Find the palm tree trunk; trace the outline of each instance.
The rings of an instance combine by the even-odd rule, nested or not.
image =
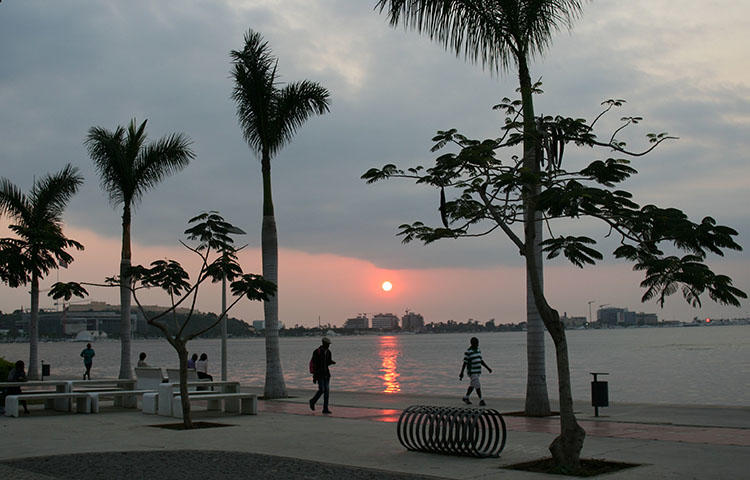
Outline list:
[[[122,246],[120,270],[120,289],[121,321],[120,326],[121,360],[119,378],[124,379],[128,379],[132,378],[131,356],[131,324],[130,320],[131,310],[131,298],[129,269],[131,265],[131,240],[130,236],[131,222],[131,216],[130,205],[126,202],[123,213],[122,220]]]
[[[527,312],[527,388],[525,406],[525,414],[531,416],[546,416],[551,415],[546,380],[545,338],[544,324],[537,308],[531,283],[531,278],[527,271],[526,282]],[[536,127],[530,77],[524,54],[520,54],[518,59],[519,67],[519,80],[522,99],[524,126],[524,167],[534,172],[538,172],[540,167],[537,151]],[[531,246],[536,263],[536,273],[543,292],[543,268],[541,248],[539,244],[542,240],[543,231],[540,213],[531,208],[527,197],[539,194],[541,188],[537,185],[533,192],[524,192],[524,221],[526,228],[534,228],[535,241]]]
[[[529,416],[549,416],[551,413],[546,380],[545,331],[543,322],[536,305],[530,276],[527,274],[526,284],[527,328],[527,386],[525,404],[525,414]],[[534,255],[537,262],[536,269],[542,291],[543,289],[543,269],[541,248],[539,244],[542,237],[542,224],[539,212],[536,213],[534,222],[537,241],[534,246]]]
[[[557,365],[561,428],[561,433],[552,443],[549,448],[557,465],[572,469],[578,469],[580,465],[580,452],[583,447],[585,432],[578,424],[574,414],[570,378],[569,361],[564,327],[560,321],[558,313],[547,304],[543,291],[542,278],[538,275],[541,268],[537,263],[537,253],[539,249],[536,226],[538,222],[536,203],[539,185],[535,182],[533,191],[528,186],[524,186],[524,230],[526,269],[537,309],[555,344]],[[519,74],[524,112],[524,131],[532,132],[532,136],[524,135],[524,152],[523,167],[532,172],[539,172],[540,166],[536,156],[536,130],[531,101],[531,83],[527,65],[524,57],[519,56]]]
[[[279,338],[278,333],[279,329],[278,314],[278,288],[276,293],[264,302],[265,332],[266,360],[266,374],[264,392],[264,398],[282,398],[287,396],[280,357]],[[262,255],[263,277],[278,286],[278,239],[271,192],[270,158],[264,153],[262,163],[264,193],[262,233]]]
[[[39,308],[39,279],[37,273],[32,271],[31,290],[31,312],[29,324],[29,362],[27,370],[27,377],[32,380],[39,380],[39,371],[38,366],[39,362],[38,353],[38,330]]]

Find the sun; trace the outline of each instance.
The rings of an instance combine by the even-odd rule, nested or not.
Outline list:
[[[389,281],[384,281],[381,286],[382,290],[386,292],[391,291],[391,290],[393,287],[392,283]]]

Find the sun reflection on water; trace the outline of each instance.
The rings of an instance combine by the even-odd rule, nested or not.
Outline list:
[[[378,352],[381,359],[380,377],[383,381],[384,385],[384,393],[398,393],[402,390],[397,378],[401,375],[397,371],[397,360],[400,353],[398,338],[393,336],[385,336],[379,338],[378,345],[379,349]]]

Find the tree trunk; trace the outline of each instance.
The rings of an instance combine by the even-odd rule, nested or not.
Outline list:
[[[39,370],[38,366],[39,362],[38,353],[38,330],[39,308],[39,279],[36,272],[32,272],[31,287],[31,313],[29,323],[29,364],[27,370],[27,377],[32,380],[39,380]]]
[[[546,301],[540,276],[541,266],[537,264],[538,244],[540,240],[537,236],[538,214],[536,203],[540,186],[538,180],[524,186],[524,254],[526,258],[526,272],[529,279],[536,307],[555,344],[557,364],[561,427],[561,434],[550,444],[550,451],[557,464],[573,471],[580,467],[580,452],[583,446],[585,432],[577,423],[573,408],[568,355],[564,327],[560,321],[558,313],[550,307]],[[537,173],[541,170],[536,154],[536,128],[531,105],[531,84],[525,58],[519,58],[519,72],[524,112],[524,131],[533,132],[533,136],[524,135],[524,151],[523,168],[532,173]],[[530,108],[527,112],[527,103]]]
[[[527,385],[525,405],[525,414],[529,416],[549,416],[551,412],[546,381],[545,332],[544,324],[537,308],[529,275],[526,276],[527,335]],[[536,229],[537,241],[534,246],[534,255],[537,261],[537,274],[543,291],[543,275],[542,254],[540,245],[542,230],[542,223],[538,211],[534,223]]]
[[[264,392],[264,397],[269,399],[274,398],[282,398],[287,396],[280,357],[279,340],[278,332],[279,328],[278,315],[278,241],[271,191],[270,159],[267,153],[263,154],[262,165],[264,193],[262,233],[262,257],[263,277],[277,285],[277,293],[264,302],[265,332],[266,360],[266,374]]]
[[[120,304],[121,308],[120,313],[121,317],[120,330],[121,354],[121,363],[120,367],[119,378],[124,379],[128,379],[132,378],[131,356],[131,324],[130,320],[131,306],[130,276],[128,274],[131,263],[131,249],[130,240],[131,216],[130,205],[126,203],[124,209],[122,219],[122,246],[120,270]]]
[[[179,359],[180,383],[180,392],[183,417],[183,424],[185,429],[192,429],[193,427],[191,416],[189,394],[187,382],[187,373],[188,351],[185,343],[180,340],[175,340],[175,347],[177,351]]]
[[[527,386],[525,406],[525,414],[531,416],[547,416],[551,414],[546,381],[546,369],[544,324],[537,308],[531,283],[531,278],[527,271],[526,279],[527,315]],[[530,77],[524,54],[518,57],[519,69],[519,79],[522,101],[524,128],[524,139],[523,146],[524,152],[523,167],[537,173],[540,167],[540,160],[537,156],[537,135]],[[536,271],[540,287],[543,292],[543,269],[541,248],[539,244],[542,240],[542,229],[541,215],[530,207],[528,198],[539,193],[540,188],[537,184],[531,192],[524,191],[524,220],[525,228],[535,228],[535,241],[531,246],[536,263]]]

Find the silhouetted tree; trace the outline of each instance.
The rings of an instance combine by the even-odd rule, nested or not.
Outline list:
[[[235,84],[232,96],[237,105],[236,112],[245,139],[251,149],[260,158],[263,183],[262,258],[264,278],[278,284],[278,241],[271,186],[271,160],[293,137],[299,127],[312,115],[329,112],[329,92],[317,83],[306,80],[279,87],[277,76],[277,60],[271,53],[267,43],[259,33],[249,30],[244,38],[245,43],[242,50],[231,52],[232,66],[231,74]],[[287,396],[279,352],[278,332],[279,328],[278,311],[278,295],[272,295],[264,304],[266,351],[266,375],[264,393],[265,398],[278,398]]]
[[[35,182],[30,192],[25,194],[6,178],[0,178],[0,215],[7,215],[13,223],[9,225],[9,229],[16,234],[15,238],[0,238],[0,280],[14,288],[30,283],[31,305],[31,313],[29,327],[30,354],[28,368],[28,378],[39,379],[38,362],[39,281],[47,275],[50,271],[71,263],[74,258],[65,250],[72,248],[83,250],[83,245],[63,235],[62,222],[63,212],[69,200],[77,191],[83,180],[76,168],[68,165],[58,173],[46,175]]]
[[[573,408],[566,335],[559,314],[547,302],[537,270],[535,250],[535,229],[529,224],[528,211],[540,212],[552,238],[541,242],[550,259],[562,254],[574,265],[582,267],[604,257],[594,248],[596,241],[587,236],[555,235],[552,228],[561,220],[589,217],[603,221],[621,243],[613,252],[615,257],[633,262],[634,269],[645,272],[643,301],[657,298],[662,305],[666,296],[681,291],[688,302],[698,306],[704,293],[719,303],[737,305],[746,294],[733,286],[730,277],[713,273],[703,262],[709,252],[722,256],[724,249],[742,250],[733,239],[737,231],[718,224],[710,216],[695,224],[680,210],[649,205],[641,206],[631,200],[632,194],[617,187],[637,172],[625,158],[608,158],[594,161],[580,170],[563,168],[563,155],[572,145],[606,150],[609,155],[642,156],[670,137],[665,133],[647,134],[652,146],[641,152],[630,152],[617,137],[626,127],[641,122],[641,117],[624,117],[622,125],[601,142],[594,133],[595,123],[613,108],[622,105],[622,100],[604,101],[605,109],[590,124],[582,119],[546,116],[535,118],[539,149],[536,154],[542,169],[532,168],[526,159],[511,155],[499,159],[498,151],[522,145],[526,149],[524,101],[505,98],[499,106],[507,115],[503,134],[500,138],[479,140],[469,138],[452,129],[438,132],[432,151],[454,144],[459,153],[447,153],[438,157],[430,168],[419,167],[402,170],[393,165],[370,170],[362,176],[368,183],[393,177],[416,179],[416,183],[432,185],[440,191],[440,209],[443,226],[431,227],[419,222],[400,226],[404,241],[420,240],[426,244],[444,238],[474,237],[500,230],[513,242],[525,258],[537,307],[555,345],[559,383],[561,433],[549,447],[553,457],[560,466],[573,470],[579,467],[585,432],[577,423]],[[663,245],[686,254],[681,257],[664,253]],[[447,200],[445,189],[456,189],[455,198]],[[523,231],[519,236],[512,228],[521,223]]]
[[[126,129],[119,125],[113,132],[100,127],[91,127],[84,142],[99,174],[101,187],[108,195],[111,202],[114,206],[122,205],[122,245],[120,267],[120,277],[124,280],[120,289],[121,321],[120,331],[121,359],[119,378],[132,378],[130,345],[131,341],[131,298],[127,273],[131,266],[131,217],[134,206],[148,190],[152,189],[166,177],[184,168],[194,156],[190,146],[190,141],[183,134],[171,134],[146,145],[147,136],[145,130],[147,120],[137,126],[134,118]]]

